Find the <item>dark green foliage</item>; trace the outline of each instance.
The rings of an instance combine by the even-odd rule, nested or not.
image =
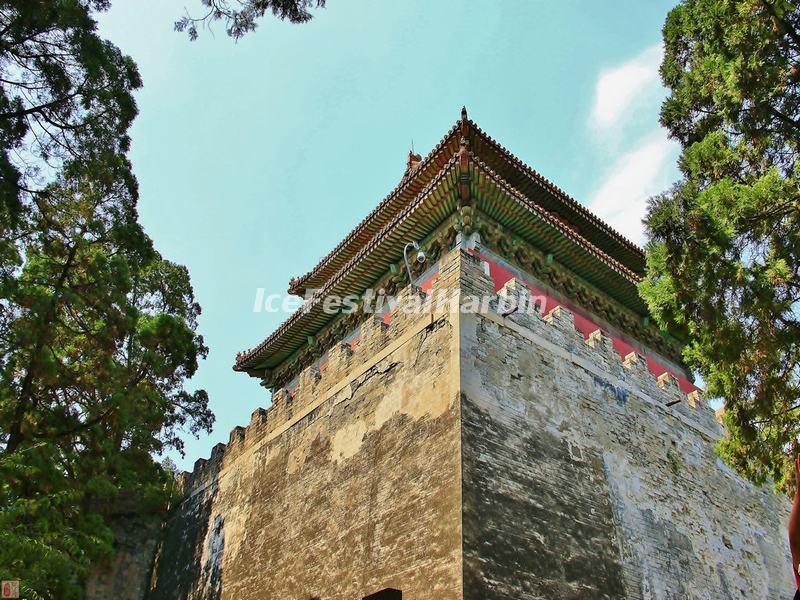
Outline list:
[[[187,392],[183,386],[207,351],[196,329],[199,312],[186,269],[161,258],[137,221],[137,186],[125,154],[128,147],[127,130],[137,111],[131,92],[140,84],[135,64],[110,43],[97,37],[91,12],[108,8],[105,0],[28,0],[0,3],[0,189],[2,194],[0,268],[0,579],[21,579],[26,597],[75,598],[82,596],[82,578],[89,564],[110,557],[113,550],[112,520],[121,507],[143,513],[162,510],[170,500],[175,478],[152,458],[160,452],[183,447],[179,432],[209,430],[213,421],[205,391]]]
[[[662,106],[661,121],[684,146],[679,164],[684,178],[669,191],[652,200],[646,222],[649,235],[648,274],[640,289],[660,324],[690,341],[684,355],[688,364],[703,374],[710,396],[725,397],[727,436],[718,447],[722,458],[758,483],[771,479],[786,490],[792,477],[790,454],[796,449],[800,423],[800,191],[798,187],[798,143],[800,139],[800,31],[800,11],[785,0],[686,0],[670,12],[664,28],[665,56],[660,73],[671,94]]]
[[[0,0],[0,225],[6,230],[20,214],[25,203],[67,161],[85,165],[108,154],[125,153],[129,144],[127,131],[137,112],[131,92],[141,84],[136,65],[112,44],[97,35],[90,11],[108,8],[108,0]],[[4,259],[11,252],[6,245]]]
[[[227,34],[235,39],[239,39],[247,33],[255,30],[257,26],[257,21],[269,12],[277,19],[286,20],[292,23],[304,23],[312,19],[311,9],[325,7],[325,0],[200,0],[203,6],[204,14],[197,16],[185,15],[175,23],[175,30],[188,32],[190,39],[195,40],[198,36],[198,26],[203,25],[208,26],[215,21],[223,21]]]

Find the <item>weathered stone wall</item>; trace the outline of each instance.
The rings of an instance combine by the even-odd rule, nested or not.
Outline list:
[[[789,507],[786,499],[747,483],[721,464],[712,451],[721,432],[711,410],[698,398],[682,395],[672,377],[656,379],[636,354],[623,361],[600,332],[584,341],[567,310],[557,309],[546,317],[519,313],[504,317],[496,312],[461,315],[460,330],[463,475],[463,530],[464,598],[630,598],[634,599],[791,598],[793,582],[785,533]],[[477,294],[494,289],[478,261],[463,257],[463,277]],[[512,279],[500,294],[525,294],[524,287]]]
[[[314,368],[305,370],[294,393],[277,392],[269,409],[255,411],[250,426],[233,430],[229,444],[216,447],[209,461],[199,461],[187,483],[188,496],[168,523],[152,577],[150,598],[257,598],[353,600],[388,587],[401,589],[405,597],[419,599],[461,598],[461,470],[457,316],[442,310],[439,314],[395,315],[389,327],[374,319],[362,324],[359,341],[331,349],[322,376]],[[451,285],[458,274],[459,252],[442,259],[437,287]]]
[[[148,586],[148,577],[152,567],[154,554],[164,515],[160,513],[144,515],[138,514],[138,506],[134,505],[126,512],[118,512],[112,519],[112,530],[114,534],[114,554],[109,561],[93,565],[86,578],[84,596],[86,600],[140,600],[145,596]],[[134,499],[126,499],[128,503],[134,503]]]
[[[200,460],[186,482],[187,498],[167,523],[150,582],[150,598],[356,599],[390,586],[412,599],[577,598],[679,599],[688,598],[790,598],[792,582],[785,530],[789,502],[736,476],[716,459],[712,450],[722,430],[700,397],[682,395],[673,377],[656,378],[635,353],[622,360],[600,330],[584,341],[567,310],[557,308],[545,317],[519,312],[505,316],[495,302],[481,315],[441,309],[422,315],[395,314],[389,326],[376,319],[363,323],[357,342],[329,349],[324,369],[306,368],[293,392],[277,391],[270,408],[254,411],[250,426],[232,431],[229,444],[216,446],[209,461]],[[458,248],[443,257],[434,291],[461,287],[462,296],[494,294],[481,260]],[[525,286],[513,279],[499,293],[507,298],[527,294]]]

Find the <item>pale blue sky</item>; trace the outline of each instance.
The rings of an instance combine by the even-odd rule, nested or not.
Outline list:
[[[138,62],[145,86],[137,95],[140,113],[132,131],[132,158],[141,187],[140,219],[165,257],[188,266],[203,313],[199,327],[211,352],[190,385],[207,388],[217,420],[213,433],[196,440],[187,435],[185,459],[175,458],[187,470],[237,425],[246,425],[253,409],[269,404],[269,395],[255,380],[230,369],[237,351],[253,346],[273,330],[286,315],[252,312],[257,287],[270,293],[285,291],[290,277],[307,272],[399,182],[411,142],[425,155],[457,119],[464,103],[472,119],[515,154],[636,241],[641,241],[640,221],[646,197],[666,187],[675,177],[676,149],[656,123],[661,91],[657,73],[661,27],[672,2],[611,1],[603,2],[330,0],[311,23],[299,26],[264,19],[257,31],[235,44],[219,26],[193,43],[171,28],[185,7],[199,9],[199,0],[116,0],[101,21],[101,31]]]

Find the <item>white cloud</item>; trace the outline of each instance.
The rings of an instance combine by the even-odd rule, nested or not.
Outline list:
[[[678,151],[678,145],[667,138],[665,133],[660,130],[643,140],[630,152],[620,157],[611,168],[605,181],[592,197],[589,208],[618,231],[636,243],[643,243],[644,231],[642,220],[645,214],[648,198],[666,189],[675,178],[674,161]]]
[[[658,124],[658,107],[666,92],[661,85],[658,70],[663,54],[663,47],[657,43],[616,67],[600,72],[597,79],[594,104],[588,122],[594,134],[594,145],[606,166],[605,176],[590,199],[589,208],[623,235],[640,244],[644,243],[644,228],[642,221],[646,212],[648,198],[665,190],[678,177],[675,162],[679,149],[678,144],[669,140],[666,132]]]
[[[642,101],[651,100],[654,94],[661,93],[658,69],[662,55],[662,49],[660,44],[647,49],[632,59],[614,68],[602,72],[598,78],[595,95],[595,101],[590,120],[593,127],[598,130],[607,130],[619,124],[623,116],[636,104]]]

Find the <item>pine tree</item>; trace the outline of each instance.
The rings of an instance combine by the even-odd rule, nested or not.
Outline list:
[[[727,432],[718,449],[724,459],[758,484],[770,479],[787,490],[794,475],[790,455],[798,450],[800,400],[800,190],[798,186],[798,146],[800,135],[800,10],[785,0],[685,0],[669,13],[664,29],[665,56],[661,68],[662,80],[671,92],[662,107],[661,122],[684,147],[679,163],[683,177],[671,190],[651,200],[646,222],[649,237],[646,279],[640,290],[661,325],[689,340],[684,356],[688,364],[703,374],[710,396],[724,397]]]
[[[182,450],[181,432],[209,430],[213,421],[205,391],[188,392],[184,386],[208,351],[196,330],[199,311],[186,269],[161,257],[137,220],[138,189],[126,153],[129,143],[127,130],[137,111],[132,93],[140,84],[135,64],[110,43],[97,36],[93,13],[109,6],[104,0],[30,0],[0,3],[0,223],[2,234],[0,249],[0,579],[19,579],[30,597],[81,598],[81,579],[90,563],[107,558],[113,551],[112,521],[120,502],[132,497],[139,512],[160,511],[168,504],[172,477],[153,458],[168,449]]]

